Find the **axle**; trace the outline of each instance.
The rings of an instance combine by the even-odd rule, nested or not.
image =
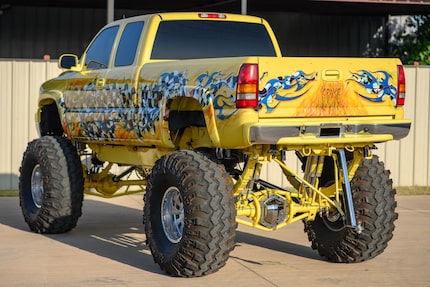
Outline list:
[[[317,215],[324,216],[335,214],[344,219],[345,225],[350,226],[360,231],[362,227],[356,222],[350,182],[362,158],[370,155],[367,149],[356,149],[349,151],[351,159],[346,157],[345,149],[317,150],[307,149],[304,158],[305,167],[303,177],[295,172],[283,162],[282,152],[278,151],[261,156],[256,154],[249,156],[241,176],[236,182],[235,188],[237,199],[237,222],[252,227],[267,231],[273,231],[300,220],[313,221]],[[276,162],[294,187],[288,188],[282,188],[263,181],[259,178],[261,167],[265,160]],[[327,177],[334,178],[328,181]],[[330,161],[332,165],[326,163]]]

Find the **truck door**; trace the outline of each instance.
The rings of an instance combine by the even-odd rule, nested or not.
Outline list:
[[[90,139],[95,139],[108,138],[109,134],[102,125],[104,108],[110,104],[106,102],[106,79],[114,43],[118,34],[119,29],[119,25],[104,28],[95,38],[85,52],[81,61],[84,61],[82,70],[69,75],[67,87],[64,92],[64,119],[67,125],[69,133],[75,138]]]
[[[143,20],[126,24],[122,32],[118,45],[115,50],[111,69],[108,70],[106,82],[106,104],[103,113],[105,127],[109,132],[109,139],[114,139],[120,141],[130,141],[140,139],[139,118],[138,120],[139,104],[137,98],[137,79],[140,68],[139,57],[140,50],[139,44],[144,24]]]
[[[69,81],[69,89],[65,94],[66,121],[74,124],[69,126],[74,137],[105,141],[122,140],[135,140],[138,136],[138,130],[134,123],[134,119],[136,111],[133,98],[135,94],[136,71],[139,67],[135,63],[141,34],[143,27],[143,21],[126,23],[123,28],[118,25],[109,27],[101,31],[89,47],[85,55],[86,70],[78,74]]]

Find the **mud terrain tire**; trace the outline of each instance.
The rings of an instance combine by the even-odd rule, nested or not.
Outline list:
[[[69,231],[75,227],[80,216],[82,206],[84,185],[81,162],[74,147],[69,140],[58,136],[45,136],[29,143],[23,157],[20,170],[19,187],[19,191],[20,205],[26,222],[32,231],[39,233],[63,233]]]
[[[177,151],[164,156],[157,161],[148,180],[144,209],[145,231],[148,245],[152,253],[155,262],[170,275],[184,277],[196,277],[210,274],[217,271],[224,266],[235,244],[235,232],[237,225],[235,221],[236,212],[234,199],[232,182],[222,165],[217,164],[197,152],[191,151]]]
[[[392,187],[392,181],[389,177],[390,172],[384,169],[384,164],[378,160],[376,155],[371,159],[363,159],[360,164],[351,182],[351,186],[357,223],[362,225],[363,229],[361,233],[349,227],[343,226],[341,219],[336,222],[330,222],[323,217],[317,216],[315,221],[305,223],[305,229],[312,244],[312,248],[317,249],[320,255],[333,262],[343,262],[347,263],[364,261],[373,258],[382,253],[393,236],[394,227],[394,222],[399,215],[395,212],[396,202],[394,197],[396,192]]]

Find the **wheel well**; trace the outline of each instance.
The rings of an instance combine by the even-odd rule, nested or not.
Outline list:
[[[198,101],[192,98],[182,97],[178,97],[168,102],[169,116],[168,120],[169,126],[169,131],[178,131],[191,126],[201,127],[205,127],[206,124],[203,112],[201,106]]]
[[[50,103],[41,107],[41,113],[40,118],[41,120],[39,124],[41,136],[49,135],[53,135],[60,136],[63,134],[63,127],[62,127],[57,107],[58,106],[54,103]]]
[[[176,131],[190,126],[205,127],[206,125],[205,119],[202,111],[170,111],[169,120],[169,130],[172,131]]]
[[[203,146],[207,147],[212,145],[207,131],[205,118],[200,104],[196,99],[188,97],[176,97],[176,98],[169,100],[166,105],[166,110],[168,110],[168,126],[171,138],[176,146],[182,149],[195,149]]]

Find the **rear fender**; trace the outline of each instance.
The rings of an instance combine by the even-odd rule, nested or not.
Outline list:
[[[175,144],[179,143],[181,137],[189,135],[191,134],[183,132],[188,128],[191,128],[194,132],[190,139],[197,136],[199,138],[198,142],[202,144],[206,147],[216,147],[219,143],[219,136],[214,117],[214,110],[212,105],[202,108],[201,104],[196,99],[189,97],[176,97],[167,103],[168,116],[167,120],[171,137]]]

